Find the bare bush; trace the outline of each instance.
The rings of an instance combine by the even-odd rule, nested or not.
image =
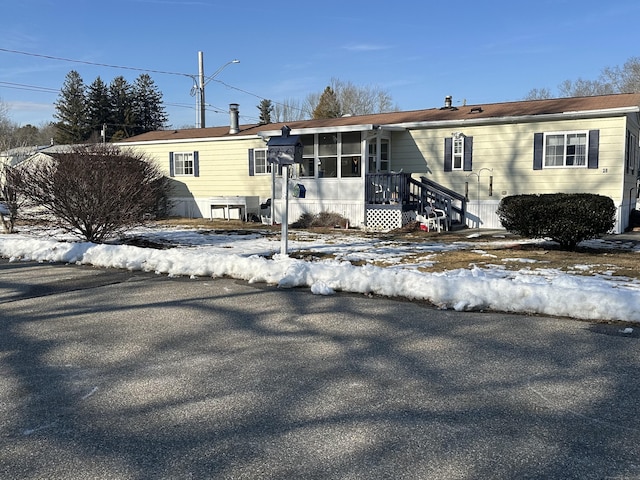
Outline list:
[[[158,166],[142,154],[121,150],[113,145],[94,145],[71,148],[68,152],[52,154],[49,158],[32,159],[19,165],[22,173],[17,187],[18,193],[27,199],[30,207],[53,216],[58,226],[91,242],[100,243],[133,226],[141,224],[145,219],[156,217],[159,209],[168,195],[168,180],[162,174]]]
[[[306,213],[302,214],[298,220],[292,224],[292,228],[333,228],[338,226],[345,229],[348,225],[348,220],[339,214],[331,212],[321,212],[316,214]]]

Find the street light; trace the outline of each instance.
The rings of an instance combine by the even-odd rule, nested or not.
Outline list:
[[[236,59],[230,61],[221,66],[214,74],[210,76],[205,80],[204,72],[203,51],[198,52],[199,68],[198,82],[192,88],[192,95],[196,94],[196,128],[205,128],[205,86],[226,68],[230,64],[240,63],[240,61]]]

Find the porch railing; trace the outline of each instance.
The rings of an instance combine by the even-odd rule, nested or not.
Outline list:
[[[462,195],[424,177],[419,180],[413,179],[410,173],[373,173],[366,175],[365,199],[367,204],[385,204],[398,206],[405,210],[412,209],[419,213],[424,214],[427,206],[431,206],[445,211],[450,221],[465,223],[466,211],[466,198]]]

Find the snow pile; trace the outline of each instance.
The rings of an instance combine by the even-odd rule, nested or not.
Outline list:
[[[259,252],[269,255],[278,249],[276,242],[225,236],[222,246],[216,235],[202,236],[191,245],[165,250],[160,250],[123,245],[101,245],[40,239],[29,235],[2,235],[0,239],[0,255],[13,261],[24,260],[86,264],[102,267],[154,272],[171,276],[212,277],[226,276],[253,282],[263,282],[284,288],[309,287],[314,294],[327,295],[340,291],[408,298],[428,301],[444,309],[467,310],[491,310],[543,314],[593,320],[619,320],[640,322],[640,283],[630,280],[622,281],[604,277],[572,275],[553,270],[535,271],[528,270],[508,271],[498,267],[462,269],[441,273],[426,273],[397,265],[386,268],[371,265],[357,266],[343,260],[305,261],[277,254],[270,259],[253,252]],[[373,258],[377,249],[356,242],[339,254],[344,259],[360,249]],[[228,243],[241,243],[250,240],[252,248],[242,249],[246,254],[241,254]],[[388,246],[380,252],[388,259],[392,247]],[[402,247],[398,245],[397,255],[402,256]],[[325,244],[323,249],[333,248]],[[433,248],[442,249],[442,245]]]

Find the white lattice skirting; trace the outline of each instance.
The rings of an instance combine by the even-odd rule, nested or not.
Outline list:
[[[367,208],[366,213],[366,224],[367,228],[374,230],[386,231],[400,228],[415,219],[415,212],[411,211],[403,211],[400,209],[378,208]]]

